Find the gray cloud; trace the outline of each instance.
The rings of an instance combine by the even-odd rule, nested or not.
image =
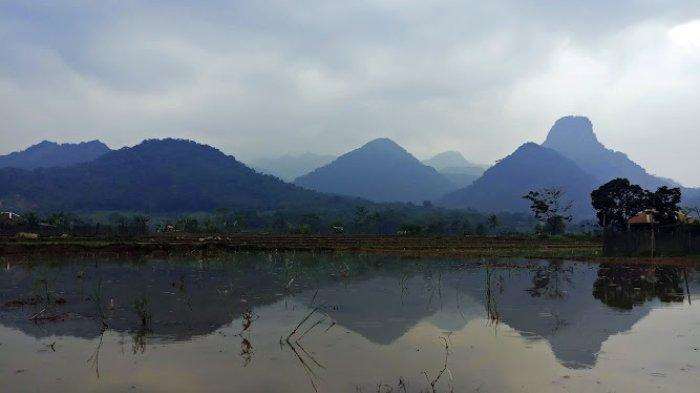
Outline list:
[[[696,149],[700,145],[696,109],[700,101],[700,78],[695,71],[700,64],[700,4],[696,1],[574,1],[558,2],[526,0],[474,1],[366,1],[346,2],[313,1],[103,1],[1,2],[0,7],[0,150],[7,153],[43,139],[74,140],[99,138],[116,147],[134,144],[147,137],[181,136],[209,143],[244,159],[293,151],[343,152],[377,136],[390,136],[421,157],[444,149],[458,149],[474,161],[493,162],[527,140],[540,141],[555,118],[572,113],[590,115],[603,142],[626,152],[656,173],[700,186]]]

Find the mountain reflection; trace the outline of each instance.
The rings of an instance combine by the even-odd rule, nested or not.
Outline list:
[[[256,308],[280,302],[319,307],[336,324],[378,345],[390,345],[421,322],[428,322],[445,331],[459,331],[472,321],[508,325],[527,340],[546,340],[560,363],[571,368],[585,368],[594,366],[602,345],[610,336],[627,331],[651,311],[655,298],[662,303],[681,302],[699,291],[695,271],[673,267],[625,266],[562,262],[499,261],[501,263],[397,260],[385,257],[342,257],[299,255],[242,255],[232,259],[217,261],[146,261],[131,263],[108,261],[60,263],[39,263],[11,266],[0,274],[0,323],[38,338],[56,335],[93,339],[101,336],[103,328],[139,337],[139,351],[145,351],[145,335],[159,342],[178,341],[211,334],[236,320],[252,320]],[[249,355],[252,350],[245,342],[241,346],[241,355]],[[56,319],[31,318],[39,312],[42,317],[61,315]],[[143,320],[147,315],[149,326],[145,329]]]

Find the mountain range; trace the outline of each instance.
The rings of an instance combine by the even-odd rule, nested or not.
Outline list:
[[[275,176],[287,182],[292,182],[298,177],[306,174],[333,161],[337,157],[333,155],[325,155],[306,152],[298,155],[288,154],[273,158],[260,158],[251,162],[251,167],[260,172]]]
[[[637,184],[647,189],[655,189],[661,186],[678,187],[678,183],[672,180],[652,175],[639,165],[633,161],[624,153],[606,148],[598,139],[593,130],[593,126],[589,118],[578,116],[566,116],[556,121],[549,132],[547,137],[542,146],[555,150],[573,161],[584,170],[593,175],[602,183],[620,177],[629,179],[632,183]]]
[[[566,193],[565,198],[572,202],[572,213],[579,217],[590,216],[590,194],[598,182],[596,178],[584,171],[574,162],[555,151],[530,142],[523,145],[510,155],[501,160],[495,165],[487,170],[482,177],[476,180],[472,185],[449,194],[442,199],[442,203],[450,207],[465,208],[469,207],[486,212],[511,211],[527,211],[529,206],[527,201],[522,198],[529,190],[550,187],[559,187],[564,189]]]
[[[473,183],[473,181],[481,177],[487,168],[481,165],[473,163],[465,159],[463,155],[456,151],[445,151],[423,161],[424,164],[432,167],[459,187],[465,187]]]
[[[556,187],[564,190],[566,201],[572,203],[574,216],[579,219],[592,218],[593,214],[590,202],[591,191],[608,181],[618,177],[627,178],[647,189],[654,190],[661,186],[678,187],[678,183],[672,180],[652,175],[624,154],[607,148],[599,141],[588,118],[577,116],[567,116],[556,121],[543,144],[527,143],[486,171],[483,176],[470,185],[445,196],[441,201],[445,205],[453,207],[469,207],[486,212],[509,211],[527,211],[529,205],[522,198],[528,191],[546,187]],[[700,195],[697,189],[683,188],[684,204],[700,203]]]
[[[50,167],[63,167],[85,162],[91,161],[111,151],[109,147],[98,140],[74,144],[68,143],[63,144],[47,141],[43,141],[24,150],[0,156],[0,168],[11,167],[25,169],[45,168]]]
[[[288,184],[272,176],[257,173],[235,159],[212,147],[185,140],[166,139],[162,140],[147,140],[136,146],[109,152],[92,161],[67,167],[40,168],[32,170],[13,168],[0,169],[0,205],[45,210],[88,211],[103,210],[143,211],[152,212],[209,211],[220,207],[237,208],[276,208],[299,205],[344,204],[344,199],[324,195]]]
[[[675,181],[653,175],[621,153],[606,148],[596,137],[591,121],[585,117],[567,116],[556,121],[543,144],[526,143],[473,180],[483,168],[469,162],[458,152],[445,152],[422,162],[390,139],[376,139],[325,164],[332,157],[308,154],[268,160],[267,172],[274,172],[277,177],[259,173],[217,149],[190,141],[171,139],[146,141],[134,147],[112,150],[99,141],[71,144],[59,144],[45,141],[20,152],[0,156],[0,208],[78,211],[113,210],[161,212],[184,212],[212,210],[220,207],[257,209],[296,208],[302,206],[310,209],[347,207],[350,211],[360,200],[346,197],[364,198],[360,203],[381,202],[421,202],[429,200],[448,207],[470,208],[484,212],[527,212],[528,204],[521,197],[531,190],[546,187],[558,187],[565,191],[567,201],[571,201],[576,218],[593,218],[589,192],[614,177],[626,177],[650,190],[662,185],[677,186]],[[684,205],[700,207],[700,193],[698,189],[683,188]],[[321,166],[296,178],[293,185],[282,181],[317,165]]]
[[[435,169],[424,164],[392,140],[385,138],[380,138],[372,141],[359,148],[342,155],[330,163],[296,179],[294,183],[305,188],[326,193],[360,197],[379,202],[419,202],[436,199],[456,188],[452,183]]]

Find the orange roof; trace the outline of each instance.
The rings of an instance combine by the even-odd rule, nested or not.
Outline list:
[[[653,217],[653,212],[651,211],[642,211],[628,220],[628,224],[632,225],[647,224],[651,224],[654,222]]]

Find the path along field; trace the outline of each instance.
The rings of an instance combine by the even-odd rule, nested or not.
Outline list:
[[[192,236],[166,235],[135,238],[41,238],[34,240],[18,239],[10,237],[0,237],[0,256],[36,255],[107,254],[162,255],[198,253],[206,254],[245,251],[281,251],[379,253],[413,257],[460,257],[464,258],[487,257],[568,258],[590,258],[601,257],[602,244],[597,239],[517,237],[465,236],[443,237],[422,237],[362,235],[332,235],[326,236],[294,235],[238,234],[221,236]]]
[[[136,238],[81,238],[77,237],[61,238],[44,237],[34,240],[20,239],[0,236],[0,260],[20,260],[35,257],[129,257],[161,258],[172,257],[214,257],[237,252],[322,252],[364,254],[383,254],[409,258],[451,258],[460,259],[495,258],[562,259],[598,262],[632,264],[656,264],[700,266],[700,257],[650,258],[631,257],[607,258],[602,255],[602,240],[594,238],[567,237],[489,236],[414,237],[394,235],[292,235],[246,234],[203,236],[169,234]]]

